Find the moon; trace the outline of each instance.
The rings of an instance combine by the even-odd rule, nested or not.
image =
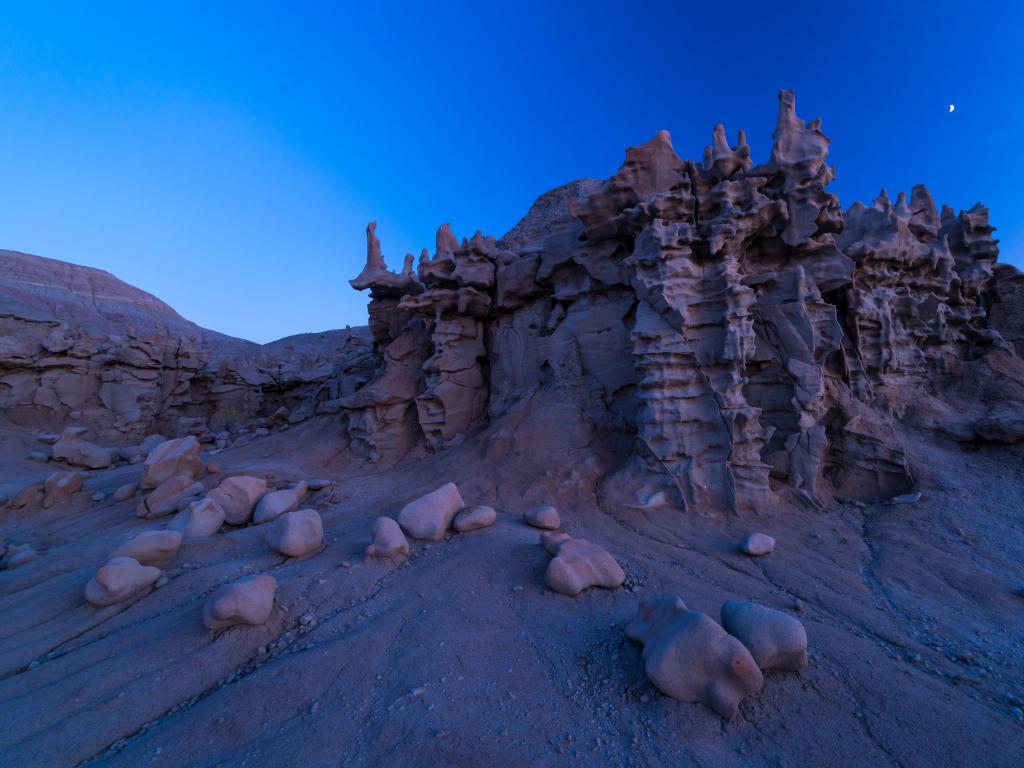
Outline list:
[[[949,111],[950,113],[954,112],[955,108],[955,105],[953,104],[949,104]]]

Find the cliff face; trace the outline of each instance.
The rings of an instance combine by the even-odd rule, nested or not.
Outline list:
[[[700,164],[678,158],[666,131],[628,152],[622,168],[605,182],[579,181],[543,196],[523,221],[499,242],[480,233],[460,243],[446,224],[439,230],[432,258],[425,249],[414,272],[410,254],[401,273],[387,271],[373,224],[368,229],[368,264],[352,286],[371,292],[370,322],[382,366],[371,384],[342,401],[351,447],[372,460],[397,458],[417,446],[436,452],[475,434],[535,400],[555,426],[565,411],[576,412],[593,440],[617,454],[623,472],[660,477],[677,504],[700,512],[764,506],[785,486],[813,505],[835,497],[866,500],[895,496],[914,487],[914,473],[901,446],[901,434],[917,428],[963,441],[985,440],[992,407],[1024,410],[1024,368],[999,327],[1015,328],[1013,275],[993,278],[997,247],[985,208],[939,213],[924,186],[891,203],[885,193],[869,208],[858,203],[845,212],[826,188],[834,176],[819,119],[807,124],[796,115],[793,94],[783,90],[771,158],[755,167],[742,130],[734,147],[718,125]],[[545,439],[545,424],[535,422],[525,427],[535,439]]]
[[[0,413],[16,424],[56,430],[69,422],[88,427],[104,442],[125,443],[157,430],[169,435],[194,434],[213,440],[213,433],[266,425],[273,417],[282,422],[303,420],[365,382],[374,368],[368,337],[361,329],[298,336],[261,346],[204,329],[182,318],[162,301],[101,271],[22,253],[0,250]]]

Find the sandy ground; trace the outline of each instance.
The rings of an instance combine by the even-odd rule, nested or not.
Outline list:
[[[98,610],[84,603],[83,587],[117,542],[155,523],[134,518],[135,501],[94,503],[81,493],[68,508],[7,514],[0,535],[45,550],[45,556],[0,577],[0,766],[706,766],[1024,766],[1024,476],[1021,450],[985,448],[967,453],[952,445],[910,450],[924,493],[919,503],[852,506],[816,512],[797,505],[768,514],[733,517],[688,516],[670,509],[643,511],[601,502],[589,453],[556,440],[504,459],[484,458],[487,436],[445,453],[374,473],[337,451],[339,427],[321,419],[216,455],[223,469],[269,472],[282,479],[330,478],[338,484],[309,498],[325,519],[324,550],[294,561],[275,555],[255,526],[185,543],[167,572],[169,584],[130,603]],[[804,674],[768,673],[763,691],[745,700],[736,719],[727,722],[699,704],[677,702],[660,695],[644,677],[640,651],[622,632],[641,600],[667,592],[717,619],[726,598],[751,599],[789,612],[803,620],[809,637],[810,665]],[[402,564],[363,560],[372,521],[448,480],[458,483],[468,504],[490,503],[499,511],[497,525],[430,545],[418,542]],[[592,590],[574,599],[543,590],[547,557],[519,516],[526,507],[545,500],[559,506],[566,531],[604,545],[623,564],[628,582],[616,592]],[[203,600],[220,585],[259,571],[279,580],[276,607],[267,625],[210,633],[202,625]],[[28,431],[0,432],[0,492],[10,492],[54,470],[23,458],[36,444]],[[763,530],[779,540],[774,554],[757,560],[736,553],[736,541],[749,530]],[[107,492],[142,475],[139,466],[89,473],[87,488]]]

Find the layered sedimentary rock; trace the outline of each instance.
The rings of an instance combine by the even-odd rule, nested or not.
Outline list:
[[[183,319],[164,303],[102,271],[10,251],[0,251],[0,412],[16,423],[53,430],[71,420],[96,432],[104,442],[124,443],[157,431],[172,435],[191,433],[200,435],[264,424],[283,407],[285,420],[299,421],[323,411],[364,383],[374,370],[369,338],[361,329],[301,335],[262,346],[208,331]]]
[[[923,186],[892,203],[883,195],[871,208],[857,204],[845,213],[827,187],[834,176],[820,119],[806,123],[797,116],[792,92],[782,91],[771,156],[755,166],[743,131],[732,146],[718,125],[700,164],[679,158],[666,131],[627,153],[624,165],[607,181],[582,180],[546,194],[516,228],[498,242],[479,233],[459,242],[446,224],[438,231],[433,257],[424,251],[414,272],[411,254],[398,274],[387,270],[374,224],[368,228],[368,265],[352,285],[371,292],[370,324],[381,365],[371,383],[342,402],[351,447],[373,460],[399,458],[412,449],[445,450],[537,397],[550,412],[574,408],[594,431],[632,441],[632,468],[665,477],[680,507],[701,512],[762,506],[783,483],[812,505],[836,498],[880,499],[907,491],[915,481],[894,421],[907,412],[908,393],[941,383],[951,368],[997,351],[1010,356],[1016,393],[1024,376],[1013,348],[989,320],[1002,292],[1016,302],[1017,283],[1008,271],[995,278],[996,241],[982,205],[956,215],[948,207],[940,214]],[[970,424],[958,430],[970,440],[978,435]],[[1016,315],[1007,308],[1003,324],[1013,328]],[[956,399],[939,391],[937,403]]]

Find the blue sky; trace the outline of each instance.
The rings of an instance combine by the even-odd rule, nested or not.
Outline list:
[[[533,3],[176,3],[86,4],[4,3],[0,17],[0,246],[98,267],[154,293],[200,325],[258,341],[365,322],[366,297],[346,285],[363,265],[366,221],[377,219],[385,256],[396,267],[406,252],[432,245],[437,224],[451,222],[457,235],[501,234],[513,226],[539,193],[577,177],[607,177],[620,165],[624,149],[667,127],[681,156],[699,159],[716,122],[747,130],[755,162],[768,157],[779,87],[795,88],[801,117],[822,117],[839,175],[831,188],[844,205],[922,183],[957,210],[983,200],[991,209],[1004,260],[1024,267],[1024,9],[1024,3],[758,3],[548,2]]]

